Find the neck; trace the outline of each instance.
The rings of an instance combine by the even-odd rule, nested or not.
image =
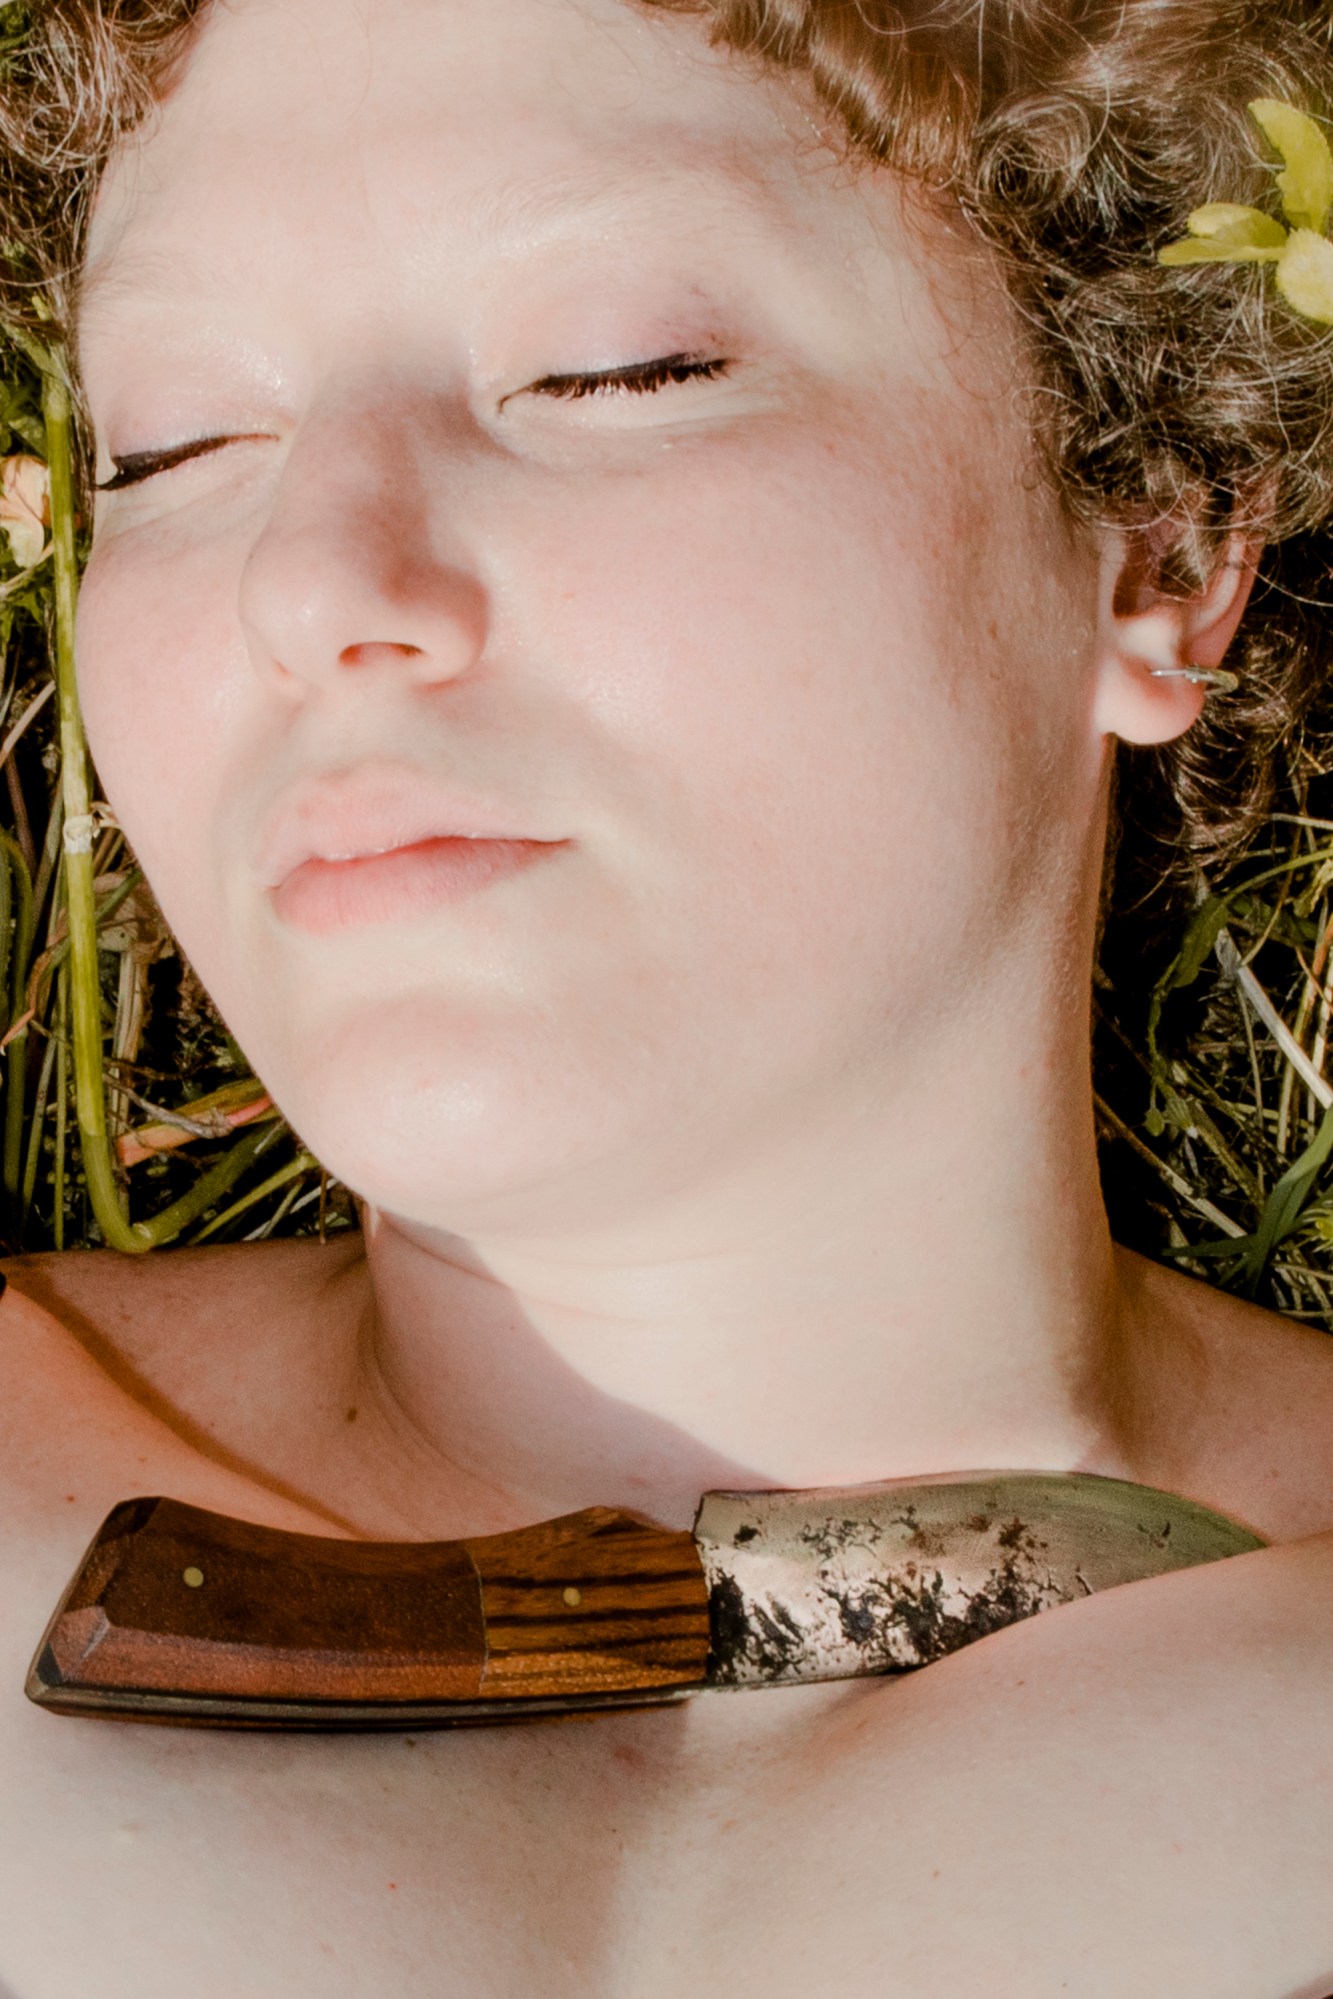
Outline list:
[[[669,1525],[688,1526],[704,1488],[834,1485],[968,1468],[1089,1469],[1127,1476],[1115,1415],[1126,1403],[1115,1267],[1097,1175],[1085,1023],[1063,1049],[1033,1053],[960,1036],[948,1063],[923,1067],[930,1086],[874,1095],[859,1077],[856,1100],[790,1115],[786,1139],[766,1130],[749,1152],[612,1230],[471,1240],[371,1212],[366,1233],[372,1296],[361,1325],[359,1367],[403,1475],[401,1515],[428,1532],[488,1531],[595,1503],[630,1505]]]

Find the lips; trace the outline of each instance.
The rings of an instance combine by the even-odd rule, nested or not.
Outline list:
[[[494,800],[433,784],[424,775],[400,766],[362,765],[351,771],[324,774],[289,791],[265,821],[256,847],[254,873],[262,888],[274,891],[307,862],[352,863],[437,841],[456,840],[565,844],[563,838],[522,823],[525,815]]]
[[[276,915],[288,927],[314,936],[378,924],[408,921],[474,895],[502,877],[513,874],[560,850],[561,843],[448,838],[429,840],[374,855],[340,861],[308,860],[292,871],[270,895]]]
[[[541,836],[521,827],[520,817],[492,799],[446,792],[402,766],[360,766],[354,771],[325,774],[289,792],[266,822],[257,845],[254,872],[282,924],[315,936],[371,924],[407,920],[469,896],[570,844],[567,839]]]

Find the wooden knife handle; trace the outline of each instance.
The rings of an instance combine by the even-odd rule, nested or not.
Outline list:
[[[669,1531],[632,1512],[596,1507],[508,1534],[449,1543],[386,1543],[332,1539],[255,1526],[160,1496],[121,1503],[109,1514],[46,1628],[27,1682],[28,1697],[50,1710],[148,1720],[264,1727],[420,1727],[673,1700],[704,1685],[709,1647],[708,1585],[691,1533]]]

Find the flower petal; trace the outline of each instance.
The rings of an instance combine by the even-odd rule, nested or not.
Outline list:
[[[1211,241],[1190,237],[1166,246],[1158,254],[1158,262],[1166,266],[1180,266],[1228,262],[1245,264],[1278,263],[1285,253],[1286,238],[1282,246],[1265,248],[1244,244],[1234,244],[1219,238]]]
[[[1171,244],[1158,254],[1160,263],[1173,266],[1225,261],[1248,262],[1275,262],[1285,251],[1289,234],[1280,223],[1256,209],[1237,204],[1217,202],[1195,210],[1189,218],[1190,238]]]
[[[1231,203],[1215,202],[1194,211],[1188,219],[1191,236],[1226,242],[1236,247],[1268,250],[1285,248],[1288,233],[1281,223],[1258,209]]]
[[[31,567],[38,559],[44,545],[43,528],[50,522],[49,476],[46,464],[32,455],[14,455],[0,461],[0,530],[7,535],[14,560],[23,568]]]
[[[1322,128],[1315,121],[1292,106],[1276,100],[1258,99],[1250,104],[1250,112],[1284,161],[1286,170],[1277,177],[1285,212],[1293,225],[1322,235],[1333,211],[1333,151]]]
[[[23,570],[31,568],[37,563],[44,545],[44,538],[40,529],[24,522],[5,521],[0,523],[0,532],[7,537],[13,560]]]
[[[1277,285],[1289,303],[1303,314],[1323,324],[1333,325],[1333,242],[1313,231],[1301,229],[1293,232],[1287,249],[1277,266]]]

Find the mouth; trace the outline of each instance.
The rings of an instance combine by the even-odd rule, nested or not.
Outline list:
[[[284,791],[262,825],[253,854],[253,874],[280,923],[315,936],[359,926],[403,921],[466,899],[573,843],[532,821],[539,810],[532,803],[516,808],[500,798],[465,790],[414,761],[370,755],[353,766],[314,772]]]
[[[312,856],[297,864],[269,893],[278,920],[293,929],[316,937],[360,927],[408,920],[476,895],[495,882],[523,871],[570,844],[566,841],[449,835],[433,836],[382,851],[339,858]]]

